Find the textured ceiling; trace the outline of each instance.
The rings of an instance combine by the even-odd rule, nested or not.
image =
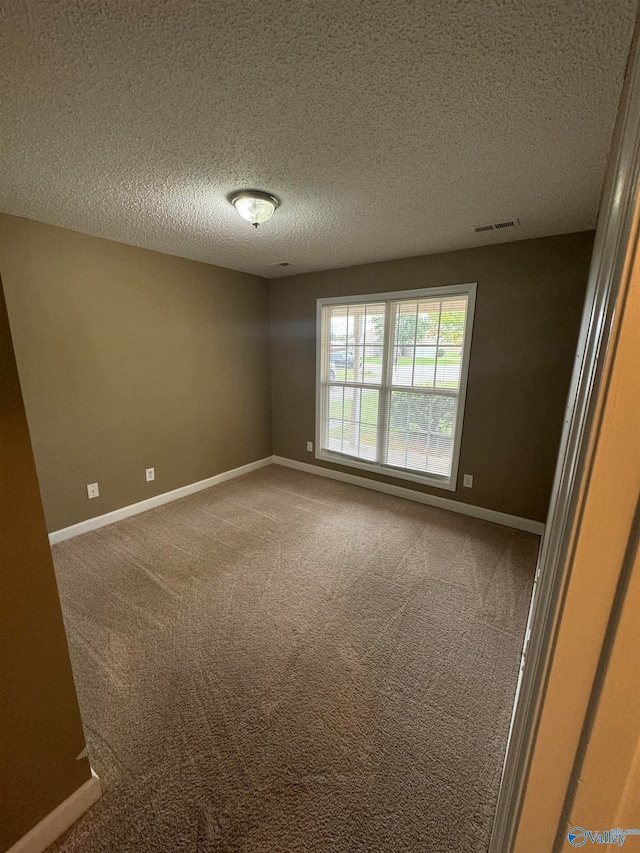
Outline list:
[[[605,161],[635,15],[636,0],[307,0],[128,0],[5,0],[0,7],[0,134],[0,210],[89,233],[270,277],[590,228],[594,226]],[[278,195],[283,201],[272,221],[256,230],[243,221],[225,199],[232,190],[257,187]],[[509,231],[475,235],[472,226],[519,216],[522,225]],[[287,271],[274,265],[289,260]]]

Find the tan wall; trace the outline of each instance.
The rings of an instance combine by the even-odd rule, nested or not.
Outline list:
[[[315,460],[306,450],[306,441],[315,439],[315,300],[320,297],[351,295],[477,282],[477,298],[459,472],[459,485],[465,472],[475,475],[473,490],[460,487],[453,493],[352,469],[353,473],[538,521],[546,518],[588,274],[593,232],[582,233],[506,244],[296,276],[271,282],[273,421],[273,452],[277,455],[341,470],[349,469]]]
[[[271,454],[271,429],[267,282],[257,277],[129,246],[10,216],[0,214],[0,265],[48,527],[54,530],[225,471]],[[98,481],[101,497],[88,501],[85,484]],[[145,483],[146,467],[156,467],[156,482]]]
[[[90,778],[89,760],[76,758],[84,748],[84,740],[36,474],[2,291],[0,286],[0,697],[0,850],[6,850],[53,809]]]
[[[580,775],[580,782],[567,828],[577,825],[588,829],[640,828],[640,766],[640,631],[640,553],[637,553],[627,590],[589,742]],[[571,845],[565,840],[563,850],[572,850]],[[638,838],[630,839],[627,845],[637,844]]]

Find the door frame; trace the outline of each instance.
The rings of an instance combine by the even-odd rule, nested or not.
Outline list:
[[[530,765],[566,588],[576,532],[580,519],[585,485],[599,424],[599,399],[606,388],[610,356],[615,344],[615,334],[621,299],[621,285],[640,182],[640,67],[639,24],[637,19],[629,54],[625,79],[610,150],[601,200],[574,369],[569,393],[550,506],[536,570],[534,592],[525,637],[521,672],[515,700],[490,844],[488,853],[511,853],[515,840],[525,786]]]

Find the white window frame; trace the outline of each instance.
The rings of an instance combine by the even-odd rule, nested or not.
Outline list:
[[[424,484],[448,491],[456,491],[470,355],[477,282],[448,286],[438,286],[430,288],[369,294],[318,298],[316,302],[316,411],[315,434],[315,458],[323,461]],[[459,294],[468,295],[468,301],[462,352],[460,380],[457,401],[451,472],[449,477],[428,473],[414,472],[388,464],[361,460],[348,455],[323,449],[324,403],[322,372],[322,314],[324,306],[388,302],[406,299],[423,299],[444,298]],[[370,388],[381,391],[384,386],[390,392],[411,390],[404,386],[393,386],[389,380],[379,385],[372,383]],[[390,332],[388,313],[385,328],[385,350]],[[350,383],[333,380],[331,385],[353,387]]]

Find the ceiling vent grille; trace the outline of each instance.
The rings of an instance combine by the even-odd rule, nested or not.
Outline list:
[[[520,219],[512,219],[490,224],[475,226],[473,229],[475,233],[478,233],[514,227],[520,224]]]

